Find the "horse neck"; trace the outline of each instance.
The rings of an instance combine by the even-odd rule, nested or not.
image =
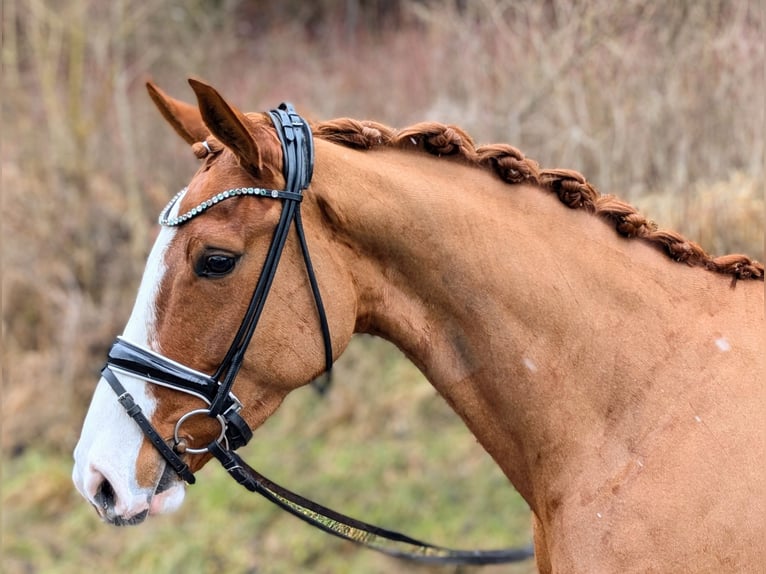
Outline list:
[[[584,437],[622,430],[621,416],[643,401],[655,401],[652,389],[672,393],[686,380],[678,375],[705,346],[690,340],[702,333],[709,337],[725,335],[703,324],[728,311],[729,279],[670,261],[651,247],[618,237],[615,231],[590,214],[567,209],[552,195],[535,187],[506,185],[487,172],[449,160],[392,150],[357,152],[346,150],[321,164],[327,166],[314,180],[357,288],[358,308],[356,331],[377,334],[393,342],[415,363],[461,417],[531,505],[538,479],[553,476],[588,442]],[[763,308],[762,295],[743,285],[738,291]],[[651,425],[649,420],[635,421],[636,425]],[[694,317],[695,331],[687,328]]]

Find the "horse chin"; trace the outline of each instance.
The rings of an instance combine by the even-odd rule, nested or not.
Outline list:
[[[172,487],[159,494],[155,494],[152,498],[149,510],[149,515],[166,514],[176,511],[181,505],[185,496],[185,488],[183,484],[179,482]]]
[[[160,479],[150,502],[148,513],[150,515],[164,514],[173,512],[179,508],[183,501],[185,496],[185,485],[170,467],[166,466],[164,471]]]

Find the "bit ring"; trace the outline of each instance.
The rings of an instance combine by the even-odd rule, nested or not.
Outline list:
[[[179,436],[180,429],[183,423],[193,416],[202,415],[210,416],[210,409],[195,409],[183,415],[178,421],[175,426],[173,434],[174,444],[177,445],[183,443]],[[221,426],[221,431],[215,442],[225,441],[225,436],[227,428],[227,423],[223,416],[219,414],[214,417],[219,423]],[[185,445],[184,453],[189,454],[201,454],[209,451],[208,447],[198,448],[193,448]]]

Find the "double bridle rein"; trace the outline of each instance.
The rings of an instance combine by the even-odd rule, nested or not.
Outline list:
[[[171,217],[172,210],[184,195],[185,189],[175,196],[160,214],[159,223],[165,226],[177,226],[202,213],[219,202],[232,197],[248,195],[278,199],[283,202],[281,214],[258,281],[241,324],[222,362],[213,375],[203,373],[118,337],[109,351],[107,362],[101,374],[117,395],[118,400],[174,471],[190,485],[196,479],[181,456],[208,452],[216,457],[234,479],[249,490],[260,494],[301,519],[329,533],[361,544],[395,557],[435,563],[464,564],[491,564],[525,560],[533,554],[530,548],[477,551],[453,550],[425,543],[401,534],[359,521],[317,504],[274,483],[247,465],[234,451],[248,442],[253,432],[239,413],[243,406],[231,390],[264,307],[291,225],[295,225],[318,315],[325,349],[326,375],[331,371],[333,357],[329,326],[306,243],[299,206],[313,174],[314,150],[310,127],[289,103],[284,103],[269,113],[282,145],[285,189],[237,188],[220,193],[183,214]],[[116,376],[115,371],[197,397],[206,403],[206,408],[192,410],[181,417],[175,425],[172,441],[166,441],[152,425]],[[204,448],[191,448],[181,437],[180,429],[185,422],[195,416],[205,416],[218,420],[221,429],[216,439]]]

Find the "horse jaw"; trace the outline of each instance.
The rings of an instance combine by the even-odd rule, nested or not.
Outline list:
[[[172,471],[166,472],[165,463],[154,449],[142,449],[145,439],[139,427],[126,413],[108,383],[102,377],[97,386],[83,425],[81,436],[74,450],[73,482],[81,495],[93,505],[101,518],[115,525],[137,524],[150,515],[170,512],[178,508],[184,499],[185,485]],[[156,294],[165,270],[164,259],[165,252],[174,235],[174,230],[163,227],[150,254],[132,313],[125,328],[124,337],[134,343],[149,347],[153,329]],[[119,380],[141,408],[145,416],[151,420],[157,404],[145,381],[118,372]]]

